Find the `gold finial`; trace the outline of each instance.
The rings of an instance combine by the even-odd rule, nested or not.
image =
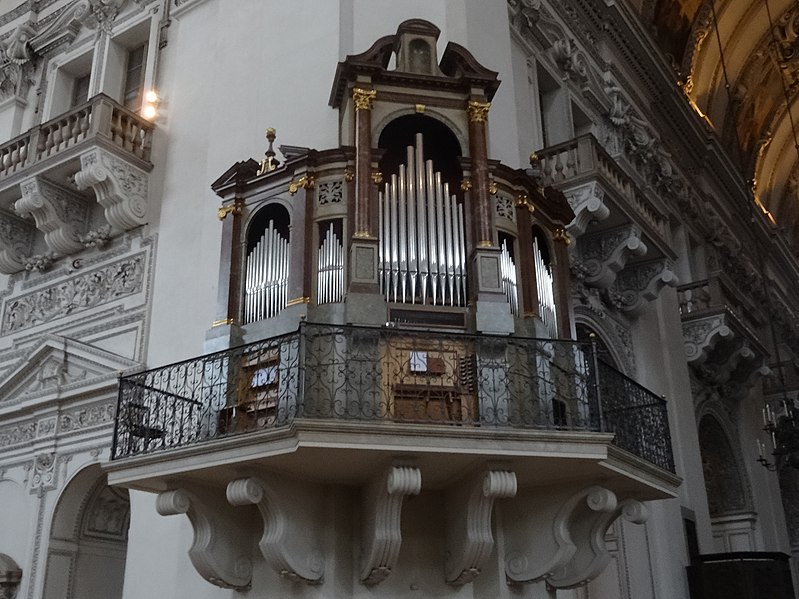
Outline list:
[[[280,163],[275,158],[276,154],[273,149],[273,144],[276,138],[276,130],[270,127],[266,129],[265,135],[269,145],[264,157],[261,161],[256,175],[259,176],[277,169]]]
[[[372,103],[376,96],[376,90],[356,87],[352,89],[352,95],[356,110],[371,110],[372,106]]]
[[[540,158],[538,154],[536,152],[532,152],[529,157],[529,162],[531,166],[531,167],[535,168],[537,167],[539,162],[540,162]]]
[[[473,100],[469,100],[467,106],[467,110],[470,123],[471,122],[484,122],[487,120],[487,116],[490,106],[490,102],[481,102]]]

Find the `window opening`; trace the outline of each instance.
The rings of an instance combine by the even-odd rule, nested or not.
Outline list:
[[[74,78],[71,102],[71,107],[78,106],[87,102],[89,93],[90,81],[90,73],[85,75],[76,77]]]
[[[147,45],[144,44],[129,51],[127,57],[126,73],[123,94],[123,105],[130,110],[138,110],[141,104],[145,72],[146,56]]]

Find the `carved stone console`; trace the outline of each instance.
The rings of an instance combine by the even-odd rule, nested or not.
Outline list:
[[[44,240],[48,248],[57,255],[69,254],[84,249],[79,237],[86,231],[89,211],[87,202],[79,195],[61,186],[55,184],[39,176],[35,176],[23,181],[20,185],[22,196],[14,205],[15,212],[22,217],[33,216],[37,228],[44,233]]]

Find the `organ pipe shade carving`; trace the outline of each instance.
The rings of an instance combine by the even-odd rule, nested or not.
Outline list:
[[[343,298],[344,280],[344,253],[342,240],[335,232],[334,223],[330,222],[318,249],[317,298],[318,304],[341,302]]]
[[[248,323],[273,317],[285,307],[287,302],[290,244],[274,226],[274,221],[270,220],[262,236],[247,256],[245,276],[245,291],[244,322]]]
[[[408,146],[406,163],[399,166],[398,173],[392,175],[379,195],[380,247],[380,277],[381,291],[389,302],[463,306],[466,300],[466,255],[464,237],[464,208],[449,191],[449,184],[442,181],[441,173],[433,170],[432,160],[424,161],[422,133],[416,133],[415,146]]]
[[[517,288],[517,276],[516,267],[511,254],[508,248],[508,239],[502,239],[501,250],[500,263],[502,286],[510,307],[511,313],[518,316],[519,310],[519,306]]]
[[[539,314],[544,324],[552,336],[555,337],[557,332],[556,317],[556,309],[554,297],[554,280],[552,269],[545,262],[539,246],[538,238],[534,238],[533,249],[535,270],[537,285]]]

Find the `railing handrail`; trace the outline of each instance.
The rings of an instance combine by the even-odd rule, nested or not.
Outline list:
[[[613,432],[615,445],[667,470],[674,470],[665,400],[605,362],[597,360],[594,343],[570,339],[563,340],[534,337],[411,329],[396,327],[302,322],[294,331],[121,377],[114,445],[116,457],[181,446],[246,431],[285,426],[297,418],[357,420],[518,428]],[[137,424],[121,420],[132,405],[136,412]]]

